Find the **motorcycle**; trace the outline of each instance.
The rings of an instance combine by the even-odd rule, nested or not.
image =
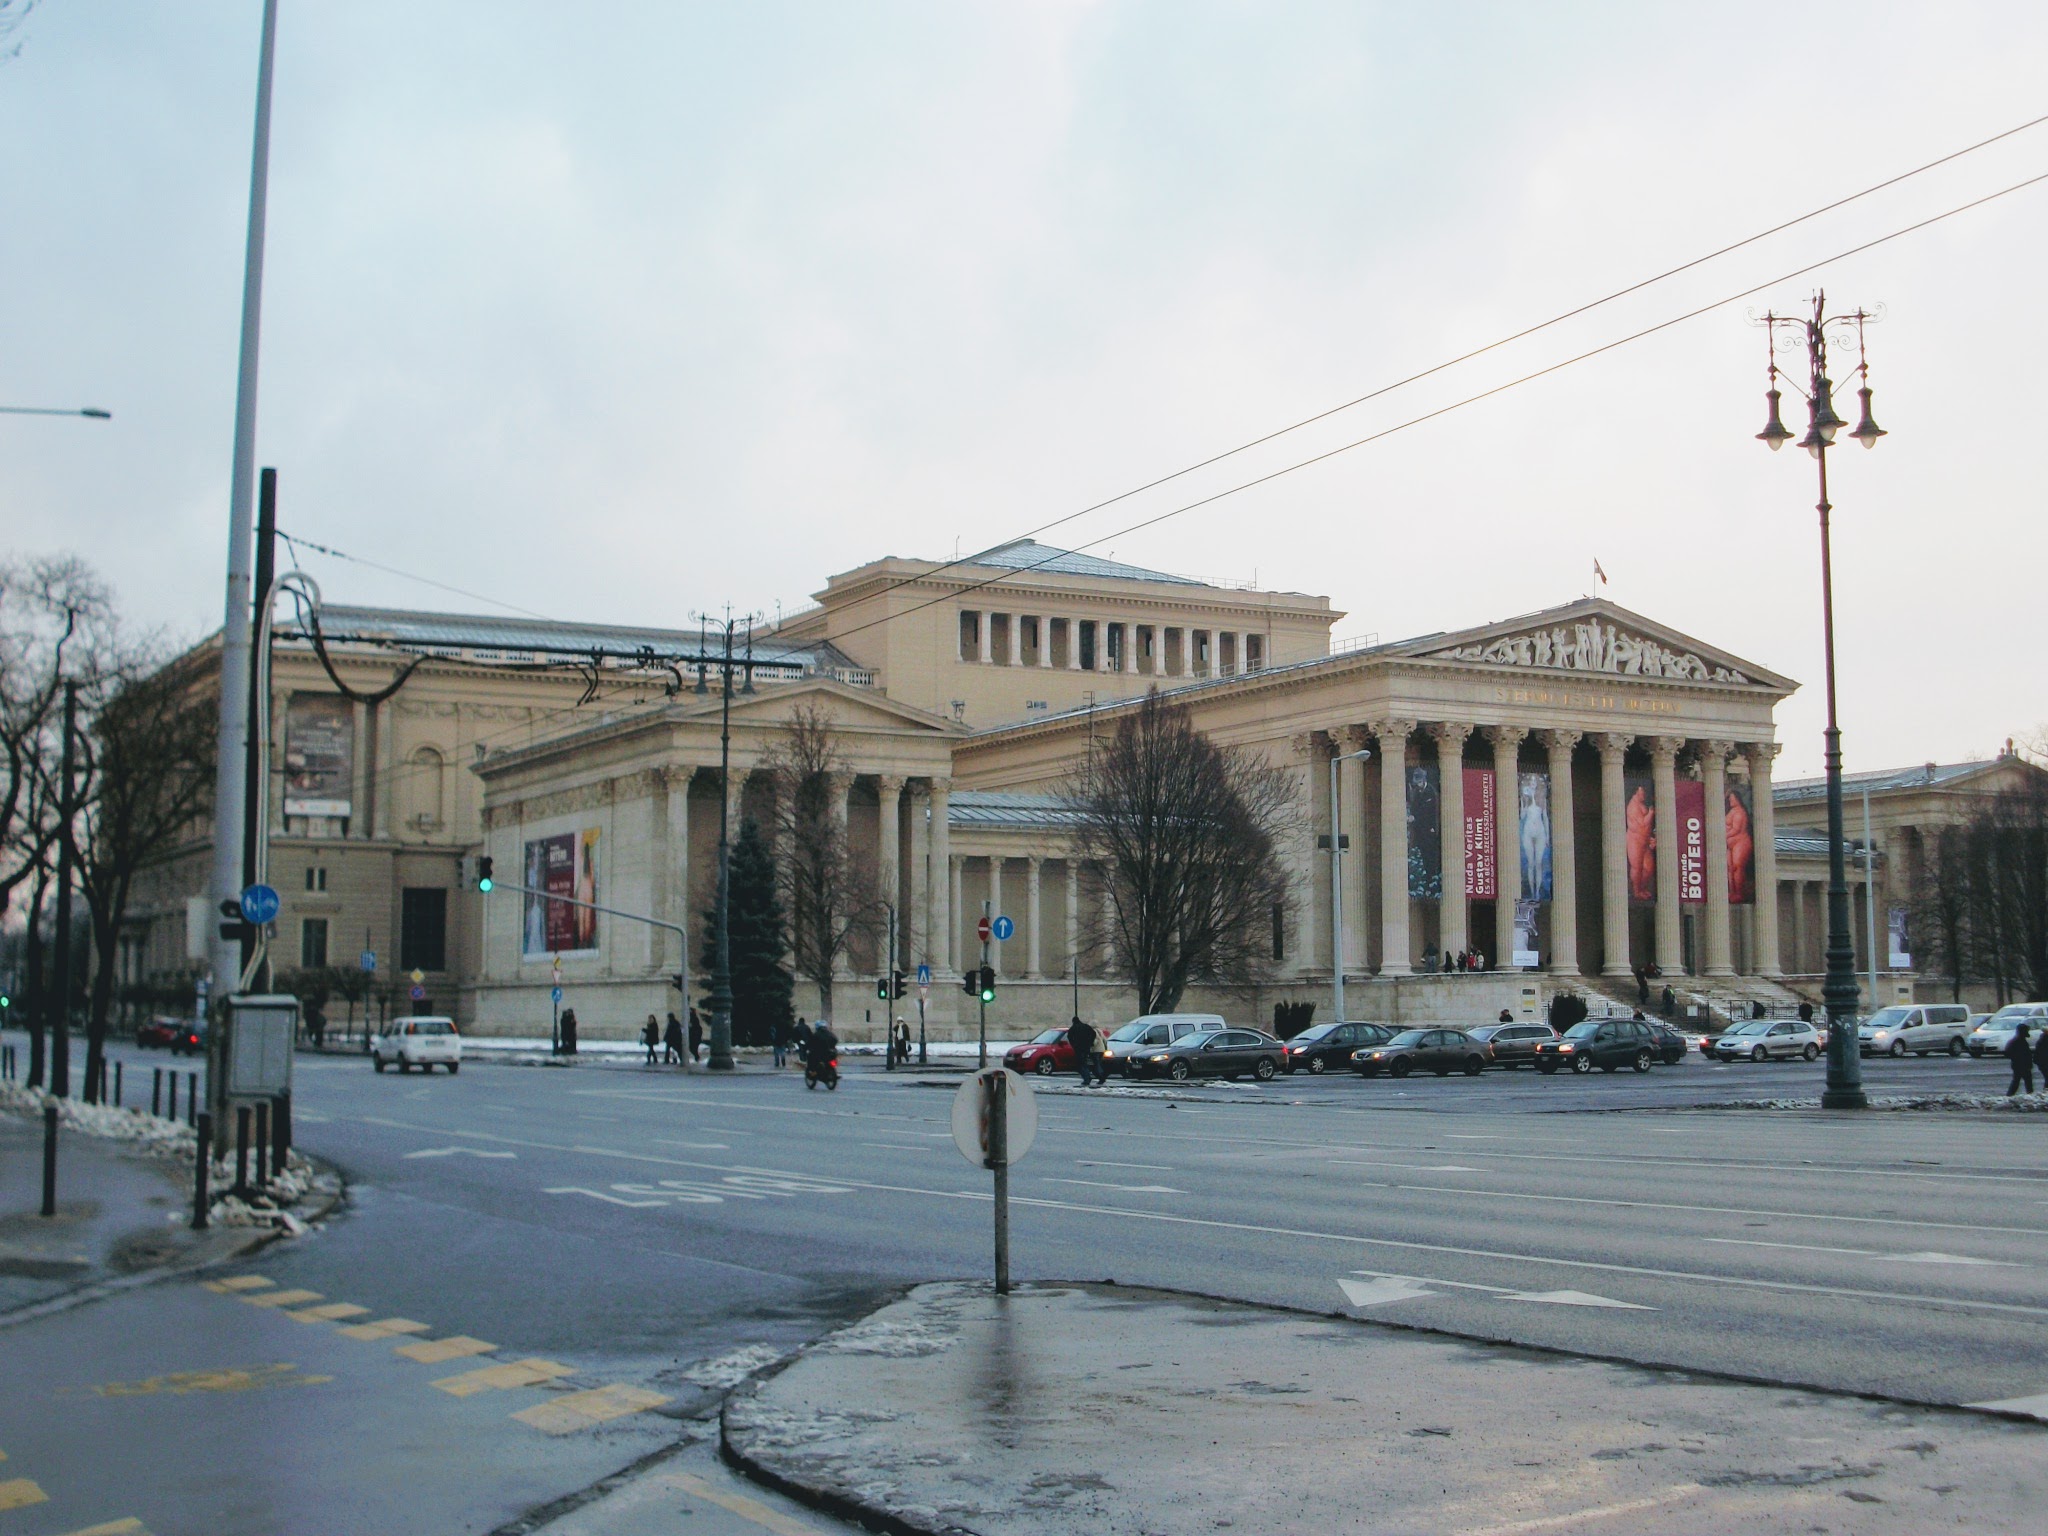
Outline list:
[[[804,1074],[806,1089],[813,1089],[821,1082],[830,1090],[835,1090],[840,1083],[836,1055],[816,1062],[806,1062]]]

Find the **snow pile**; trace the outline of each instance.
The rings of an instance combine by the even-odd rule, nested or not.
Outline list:
[[[784,1352],[767,1344],[755,1344],[742,1347],[727,1354],[692,1366],[683,1374],[686,1380],[697,1386],[717,1390],[729,1389],[782,1358]]]
[[[919,1317],[893,1318],[884,1312],[830,1337],[817,1347],[821,1352],[903,1358],[914,1358],[944,1352],[954,1341],[956,1330]]]
[[[184,1123],[150,1115],[138,1108],[118,1108],[104,1104],[88,1104],[79,1099],[57,1098],[60,1128],[97,1138],[119,1140],[147,1154],[190,1163],[196,1155],[196,1133]],[[15,1083],[0,1083],[0,1111],[40,1119],[47,1098],[41,1091],[26,1090]]]
[[[2026,1113],[2033,1112],[2048,1113],[2048,1092],[2007,1096],[1995,1094],[1971,1094],[1950,1092],[1912,1096],[1871,1096],[1868,1101],[1868,1108],[1892,1111],[1985,1111]],[[1820,1099],[1816,1097],[1739,1100],[1688,1106],[1697,1110],[1813,1110],[1821,1107]]]

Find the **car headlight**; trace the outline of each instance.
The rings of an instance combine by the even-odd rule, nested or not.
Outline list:
[[[1571,1044],[1564,1044],[1557,1047],[1561,1053],[1571,1053],[1575,1051],[1576,1047]]]

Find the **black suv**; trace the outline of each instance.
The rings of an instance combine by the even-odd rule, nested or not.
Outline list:
[[[1638,1072],[1647,1072],[1661,1049],[1649,1022],[1635,1020],[1605,1019],[1584,1021],[1572,1027],[1560,1040],[1537,1043],[1536,1068],[1544,1074],[1554,1073],[1563,1065],[1575,1072],[1584,1073],[1596,1066],[1609,1073],[1626,1064]]]

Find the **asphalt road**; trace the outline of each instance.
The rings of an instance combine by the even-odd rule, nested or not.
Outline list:
[[[7,1332],[10,1366],[61,1373],[65,1391],[40,1423],[0,1420],[0,1446],[18,1467],[23,1445],[74,1479],[116,1428],[91,1387],[185,1371],[288,1363],[332,1382],[161,1398],[163,1418],[119,1433],[138,1512],[158,1487],[157,1532],[199,1528],[208,1486],[190,1475],[194,1448],[235,1462],[241,1499],[207,1530],[495,1530],[666,1444],[734,1371],[819,1335],[917,1280],[986,1276],[990,1261],[989,1178],[951,1145],[949,1081],[854,1065],[838,1093],[806,1092],[795,1072],[718,1078],[594,1062],[565,1070],[472,1061],[459,1077],[374,1075],[362,1058],[301,1056],[296,1097],[301,1145],[339,1164],[353,1183],[348,1209],[318,1234],[270,1249],[243,1269],[286,1289],[495,1345],[494,1357],[558,1363],[579,1391],[627,1391],[663,1401],[571,1433],[540,1433],[514,1415],[553,1399],[537,1384],[456,1395],[432,1385],[464,1365],[420,1366],[373,1342],[176,1281]],[[1041,1096],[1038,1141],[1013,1175],[1013,1262],[1018,1279],[1108,1278],[1797,1383],[1962,1404],[2048,1395],[2048,1118],[1682,1110],[1686,1104],[1817,1092],[1819,1066],[1693,1063],[1640,1076],[1288,1080],[1157,1096],[1066,1090]],[[1995,1063],[1868,1062],[1873,1093],[2003,1089]],[[22,1512],[6,1530],[41,1536],[79,1529]]]

